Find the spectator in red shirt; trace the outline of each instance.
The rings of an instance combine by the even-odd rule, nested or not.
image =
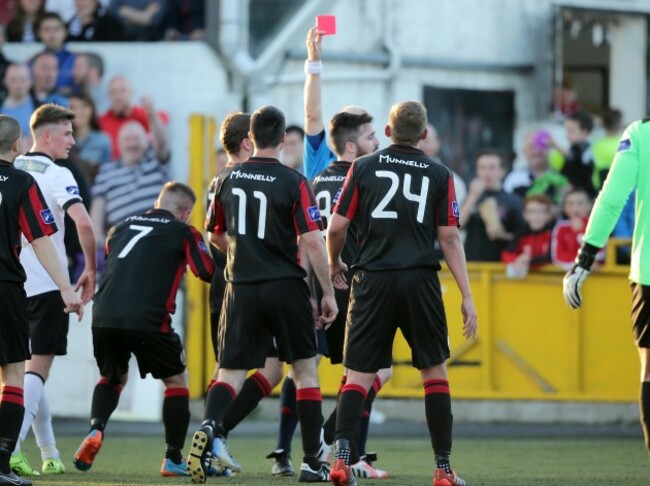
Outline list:
[[[165,131],[161,118],[165,117],[161,115],[155,116],[155,111],[152,100],[146,96],[142,100],[143,106],[137,106],[132,103],[133,92],[131,84],[124,76],[119,75],[112,78],[109,83],[108,92],[110,107],[99,119],[101,129],[111,137],[113,150],[112,159],[117,160],[120,155],[118,140],[118,135],[121,128],[127,121],[136,121],[144,127],[147,133],[154,131],[154,138],[166,138]]]
[[[537,194],[526,197],[524,204],[523,217],[526,224],[520,233],[516,234],[513,240],[509,245],[507,249],[502,252],[501,261],[507,263],[507,275],[512,278],[524,278],[530,270],[534,270],[546,264],[551,262],[550,248],[551,244],[551,225],[553,218],[553,202],[546,194]]]

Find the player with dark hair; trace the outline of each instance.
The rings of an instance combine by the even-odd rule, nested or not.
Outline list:
[[[441,164],[426,157],[416,144],[426,136],[426,110],[420,102],[403,102],[392,106],[385,134],[392,139],[393,145],[357,160],[351,167],[329,224],[327,239],[331,275],[336,288],[345,288],[347,266],[341,258],[349,226],[354,220],[360,236],[359,251],[352,266],[355,272],[352,282],[344,364],[348,370],[348,378],[339,399],[335,439],[335,458],[330,478],[336,486],[355,486],[356,478],[350,468],[350,444],[358,427],[365,400],[378,370],[391,365],[394,334],[399,327],[411,348],[413,365],[420,370],[424,386],[426,416],[435,456],[434,486],[464,486],[465,482],[454,473],[450,465],[452,434],[451,402],[445,362],[449,357],[448,335],[444,306],[437,272],[441,269],[433,246],[437,235],[442,252],[462,295],[463,333],[467,339],[476,335],[477,323],[458,226],[458,210],[451,171]]]
[[[14,160],[21,152],[22,136],[19,123],[12,117],[0,114],[0,228],[3,234],[0,240],[0,314],[2,318],[0,325],[0,373],[2,377],[2,387],[0,391],[0,485],[31,486],[31,481],[18,477],[10,468],[10,457],[16,445],[25,412],[23,394],[25,361],[30,358],[29,331],[26,293],[24,289],[26,273],[19,259],[21,248],[21,232],[36,256],[60,291],[61,308],[65,313],[76,312],[81,320],[83,313],[83,303],[75,294],[68,279],[67,266],[61,264],[56,249],[48,237],[57,231],[55,220],[34,178],[28,173],[12,167]]]
[[[20,256],[27,275],[25,289],[27,293],[32,357],[26,364],[25,387],[25,415],[18,443],[11,461],[12,468],[18,475],[27,476],[38,475],[21,450],[21,444],[25,439],[32,425],[43,461],[42,472],[46,474],[62,474],[65,470],[56,443],[44,387],[49,375],[55,356],[66,355],[69,317],[63,310],[62,302],[55,281],[50,277],[32,249],[26,247]],[[78,240],[85,259],[85,265],[77,283],[77,289],[82,288],[82,301],[87,304],[94,294],[96,265],[95,239],[91,220],[81,198],[78,184],[70,170],[54,162],[67,158],[74,143],[72,124],[75,115],[68,109],[52,104],[46,104],[38,108],[32,115],[30,121],[33,143],[31,151],[16,159],[15,166],[30,173],[37,182],[50,209],[59,230],[52,238],[60,263],[67,268],[68,262],[64,240],[65,236],[64,218],[67,214],[74,224]]]
[[[186,185],[176,182],[169,182],[164,185],[152,210],[130,217],[110,230],[106,242],[106,262],[93,307],[93,341],[94,353],[101,376],[94,390],[91,411],[90,431],[75,454],[73,463],[81,472],[90,469],[102,445],[105,427],[118,404],[120,393],[128,379],[128,366],[131,355],[135,355],[142,378],[148,373],[164,382],[165,388],[162,412],[167,448],[161,469],[162,476],[188,476],[187,466],[181,454],[190,419],[188,390],[183,346],[180,338],[171,325],[171,315],[175,310],[175,297],[187,265],[195,275],[205,281],[210,281],[214,270],[214,266],[200,232],[187,223],[196,200],[194,192]]]
[[[577,310],[582,304],[582,286],[596,260],[600,249],[604,247],[631,193],[636,185],[635,212],[635,223],[632,245],[630,276],[632,291],[632,328],[641,364],[640,417],[645,439],[646,449],[650,452],[650,213],[645,201],[650,200],[650,143],[650,117],[634,122],[628,126],[621,137],[616,155],[604,185],[597,198],[589,219],[581,248],[578,253],[574,265],[564,278],[563,287],[565,302],[571,307]]]
[[[308,289],[304,279],[306,275],[297,258],[299,241],[304,246],[324,292],[320,321],[326,328],[334,320],[337,310],[333,289],[327,273],[324,243],[320,234],[321,227],[320,214],[308,181],[302,175],[282,165],[278,159],[285,136],[285,115],[275,107],[264,106],[251,115],[250,132],[255,149],[254,155],[245,163],[237,165],[217,189],[210,211],[213,223],[210,239],[227,257],[225,298],[221,313],[219,351],[218,360],[221,366],[217,382],[209,391],[202,425],[194,435],[188,463],[193,482],[204,484],[209,456],[214,453],[225,467],[230,467],[229,456],[220,456],[220,450],[212,448],[214,433],[244,383],[247,369],[263,367],[269,349],[275,340],[280,360],[291,364],[297,383],[297,405],[302,431],[304,456],[299,482],[320,482],[329,479],[327,466],[320,463],[321,397],[316,366],[316,343]]]

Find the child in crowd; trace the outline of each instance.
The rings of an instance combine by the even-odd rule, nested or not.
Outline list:
[[[565,195],[563,207],[563,211],[567,219],[557,222],[553,230],[551,244],[551,254],[553,263],[568,271],[573,265],[578,251],[581,246],[588,219],[592,206],[592,200],[586,190],[582,189],[573,189]],[[604,260],[604,251],[600,251],[596,258],[596,263],[602,263]]]
[[[546,194],[536,194],[526,197],[524,204],[523,217],[526,224],[524,229],[519,233],[502,253],[501,260],[507,264],[506,274],[511,278],[523,278],[527,275],[529,270],[533,270],[551,262],[550,250],[551,242],[551,230],[553,218],[553,202]]]
[[[568,179],[570,184],[575,188],[583,189],[592,199],[596,194],[596,190],[593,184],[594,163],[590,145],[588,139],[593,127],[593,119],[591,115],[583,111],[578,111],[566,117],[565,124],[566,132],[570,145],[568,152],[565,153],[565,160],[561,173]]]

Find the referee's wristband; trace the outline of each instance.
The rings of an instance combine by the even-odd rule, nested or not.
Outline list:
[[[304,71],[306,75],[314,75],[321,74],[322,72],[322,61],[318,60],[319,61],[314,61],[306,60],[304,64]]]

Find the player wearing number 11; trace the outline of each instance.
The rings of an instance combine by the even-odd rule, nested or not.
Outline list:
[[[215,267],[200,232],[187,223],[196,200],[194,192],[186,185],[176,182],[168,182],[162,189],[153,209],[143,214],[133,216],[109,230],[106,245],[106,264],[95,299],[92,324],[94,353],[101,377],[95,388],[92,401],[90,431],[74,456],[74,464],[77,469],[87,472],[102,444],[104,430],[111,415],[117,406],[122,388],[126,383],[130,356],[134,353],[142,378],[148,373],[164,382],[165,388],[162,412],[167,449],[161,470],[162,476],[188,476],[187,467],[181,453],[189,422],[189,399],[183,347],[180,338],[171,325],[171,315],[175,310],[175,297],[187,265],[196,276],[209,283]]]
[[[458,230],[459,216],[451,171],[428,157],[416,145],[427,136],[426,110],[420,102],[401,102],[392,107],[385,133],[394,143],[387,148],[360,158],[351,166],[330,222],[327,239],[331,275],[335,286],[341,288],[347,285],[344,274],[348,266],[340,259],[349,226],[353,220],[358,225],[359,251],[352,265],[355,272],[352,282],[344,362],[349,377],[339,397],[335,439],[335,456],[330,478],[336,486],[356,486],[356,480],[350,469],[350,443],[358,426],[367,392],[372,385],[377,370],[391,365],[394,334],[399,326],[411,348],[413,365],[420,370],[424,387],[426,416],[435,456],[434,486],[464,486],[465,482],[451,470],[452,419],[450,392],[445,362],[449,357],[446,318],[437,271],[441,269],[435,253],[434,243],[437,235],[444,256],[462,296],[463,333],[466,338],[476,337],[477,320],[468,279],[463,249]]]

